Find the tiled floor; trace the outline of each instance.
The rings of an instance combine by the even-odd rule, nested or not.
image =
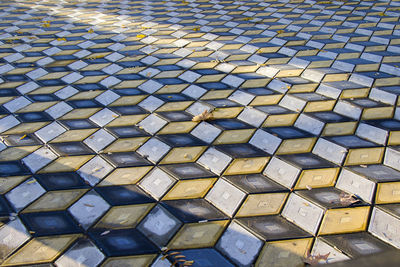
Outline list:
[[[301,266],[304,261],[332,262],[400,248],[400,110],[398,96],[400,92],[400,2],[391,1],[229,0],[171,1],[87,0],[9,1],[1,0],[0,6],[0,266],[83,266],[234,266]],[[205,111],[203,118],[195,117]]]

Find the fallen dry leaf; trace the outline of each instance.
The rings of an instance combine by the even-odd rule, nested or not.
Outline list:
[[[212,119],[213,115],[211,114],[213,113],[207,110],[204,110],[202,113],[192,118],[193,123],[194,122],[205,121],[211,119]]]
[[[328,257],[330,254],[330,252],[326,254],[322,255],[321,254],[313,255],[308,251],[307,252],[305,260],[304,258],[304,263],[311,265],[316,265],[320,263],[320,261],[322,261],[327,262],[328,258]]]
[[[358,198],[353,195],[346,193],[342,192],[340,195],[339,202],[340,200],[340,204],[344,205],[349,206],[360,201]]]

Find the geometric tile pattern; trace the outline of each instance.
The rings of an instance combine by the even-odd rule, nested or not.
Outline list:
[[[111,1],[3,0],[0,4],[0,260],[1,266],[182,266],[300,266],[308,255],[326,257],[320,262],[331,262],[355,258],[400,247],[400,69],[400,42],[399,3],[394,1],[235,0]],[[205,121],[192,118],[208,110],[213,118]]]

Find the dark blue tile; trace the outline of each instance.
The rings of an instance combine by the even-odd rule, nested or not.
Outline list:
[[[63,190],[72,189],[85,188],[89,188],[89,185],[85,183],[85,181],[75,172],[66,172],[64,173],[54,173],[36,174],[35,177],[39,182],[47,191],[50,190]]]
[[[143,254],[158,253],[158,248],[151,242],[141,233],[135,229],[122,229],[118,230],[111,230],[109,234],[103,235],[104,230],[91,230],[88,235],[93,239],[97,246],[101,248],[104,253],[108,256],[119,256],[134,255]]]
[[[160,202],[167,210],[184,223],[188,223],[197,222],[205,220],[218,220],[227,219],[228,217],[211,204],[204,199],[190,199],[186,200],[171,200]]]
[[[18,119],[22,122],[40,122],[51,121],[54,119],[46,113],[44,112],[28,112],[26,113],[17,113],[16,115]]]
[[[50,144],[50,146],[55,152],[61,156],[71,156],[84,155],[97,154],[83,143],[81,142],[67,142],[65,143],[54,143]]]
[[[59,122],[68,129],[70,130],[83,129],[98,128],[99,126],[87,119],[77,119],[75,120],[60,120]]]
[[[0,177],[14,176],[21,175],[28,175],[31,173],[30,172],[21,162],[17,161],[7,161],[3,162],[0,162]]]
[[[224,130],[229,130],[246,129],[250,129],[255,127],[236,119],[218,119],[216,120],[212,120],[210,123]]]
[[[196,146],[204,146],[208,144],[199,139],[189,134],[168,134],[166,135],[159,135],[158,138],[162,141],[173,147]]]
[[[132,151],[133,152],[122,152],[107,154],[103,154],[104,159],[105,158],[117,167],[128,167],[143,166],[147,166],[152,165],[152,163],[148,161],[148,160],[141,156],[137,153]]]
[[[105,128],[119,138],[142,137],[145,136],[149,136],[149,134],[143,130],[135,126],[119,126],[117,127],[111,127]]]
[[[212,248],[203,248],[199,249],[193,249],[180,251],[181,255],[185,256],[185,260],[189,261],[193,261],[192,267],[216,267],[214,266],[223,267],[232,267],[236,266],[234,265],[228,261],[225,257],[220,254],[219,252]],[[169,257],[169,260],[174,261],[174,257]]]
[[[19,215],[21,219],[27,227],[33,236],[41,236],[54,235],[69,234],[78,233],[82,232],[82,230],[67,211],[55,211],[51,212],[23,213]]]
[[[96,187],[95,189],[109,204],[113,206],[126,205],[136,204],[151,203],[156,201],[136,185],[124,185],[122,186],[108,186]]]
[[[129,115],[144,114],[149,113],[143,109],[139,106],[133,105],[129,106],[117,106],[110,108],[113,111],[121,115]]]

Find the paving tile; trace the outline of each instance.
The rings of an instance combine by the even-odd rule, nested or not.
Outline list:
[[[189,266],[300,266],[308,257],[329,254],[321,263],[345,260],[399,248],[400,158],[399,58],[398,9],[396,3],[388,1],[250,1],[104,1],[40,1],[36,2],[7,0],[0,3],[0,235],[0,264],[6,266],[28,265],[33,266]]]

